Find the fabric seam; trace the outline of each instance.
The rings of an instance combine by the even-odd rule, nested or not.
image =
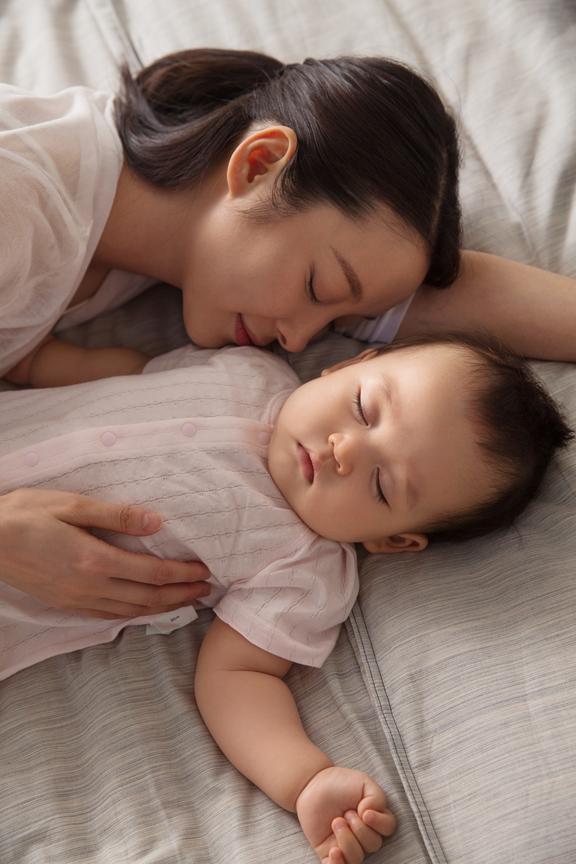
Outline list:
[[[357,602],[345,624],[346,631],[350,639],[365,685],[380,721],[401,781],[424,843],[432,864],[449,864],[435,829],[423,795],[421,791],[394,715],[367,626],[360,607]]]

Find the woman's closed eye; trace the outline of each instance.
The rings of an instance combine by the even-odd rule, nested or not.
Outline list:
[[[310,301],[314,304],[320,304],[320,300],[317,295],[315,289],[315,272],[314,268],[312,268],[308,277],[306,285],[306,292]]]

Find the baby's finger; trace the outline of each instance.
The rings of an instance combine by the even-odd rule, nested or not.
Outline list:
[[[346,864],[345,859],[341,850],[334,846],[330,851],[328,857],[322,858],[321,864]]]
[[[361,864],[364,858],[364,851],[352,832],[346,820],[340,817],[336,817],[333,821],[331,826],[335,836],[338,846],[344,857],[346,864]],[[335,864],[331,858],[329,864]]]
[[[365,809],[362,814],[362,821],[373,830],[386,837],[391,836],[395,831],[397,826],[397,822],[396,818],[392,812],[388,810],[378,811],[370,809]]]
[[[360,818],[367,809],[371,809],[375,811],[383,811],[387,809],[388,803],[386,794],[382,788],[369,777],[367,777],[363,785],[363,795],[357,809]]]
[[[362,847],[365,853],[371,853],[376,851],[382,846],[382,836],[362,821],[356,812],[351,810],[346,812],[344,816],[357,840]]]

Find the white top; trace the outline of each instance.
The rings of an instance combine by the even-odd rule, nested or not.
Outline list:
[[[162,530],[146,538],[97,532],[123,548],[181,560],[201,559],[211,569],[211,594],[194,605],[212,607],[219,617],[259,647],[294,662],[320,667],[334,646],[340,626],[350,612],[359,587],[354,547],[320,538],[295,516],[267,471],[266,454],[272,423],[287,396],[299,382],[284,361],[260,349],[240,348],[202,351],[187,346],[150,362],[142,376],[120,377],[54,389],[3,393],[3,411],[0,417],[0,494],[20,486],[56,489],[85,493],[104,500],[136,503],[156,508],[165,518]],[[0,582],[0,679],[50,656],[113,640],[119,631],[130,624],[148,624],[153,632],[168,632],[197,618],[195,606],[159,615],[119,621],[92,619],[50,609],[27,595]]]
[[[336,328],[338,332],[343,332],[357,339],[372,343],[389,343],[393,341],[415,295],[412,294],[405,300],[387,310],[383,315],[373,318],[364,320],[352,328]]]
[[[81,87],[74,87],[49,96],[38,96],[8,85],[0,85],[0,282],[0,376],[9,370],[50,332],[88,320],[108,308],[119,305],[151,284],[154,280],[113,270],[94,296],[65,312],[89,265],[111,209],[123,160],[122,146],[114,124],[111,95]]]

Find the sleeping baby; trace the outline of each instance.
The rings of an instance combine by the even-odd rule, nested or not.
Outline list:
[[[0,424],[0,494],[26,486],[84,493],[106,500],[151,505],[163,514],[163,526],[154,536],[99,535],[122,547],[175,559],[204,561],[211,572],[209,596],[188,607],[158,615],[110,621],[53,609],[0,582],[0,678],[51,656],[110,641],[126,626],[146,626],[149,632],[167,633],[196,619],[200,607],[211,607],[215,614],[198,656],[194,689],[199,710],[216,743],[237,768],[281,806],[295,813],[317,857],[330,864],[357,864],[396,829],[380,785],[363,772],[334,765],[304,732],[293,697],[283,679],[293,663],[320,666],[329,654],[359,591],[354,542],[378,554],[421,552],[431,540],[469,538],[512,523],[536,492],[554,452],[572,437],[557,408],[523,362],[496,346],[471,337],[441,336],[370,349],[302,385],[286,363],[268,352],[251,348],[202,350],[186,347],[150,361],[140,376],[110,378],[62,388],[4,393],[5,423]]]

